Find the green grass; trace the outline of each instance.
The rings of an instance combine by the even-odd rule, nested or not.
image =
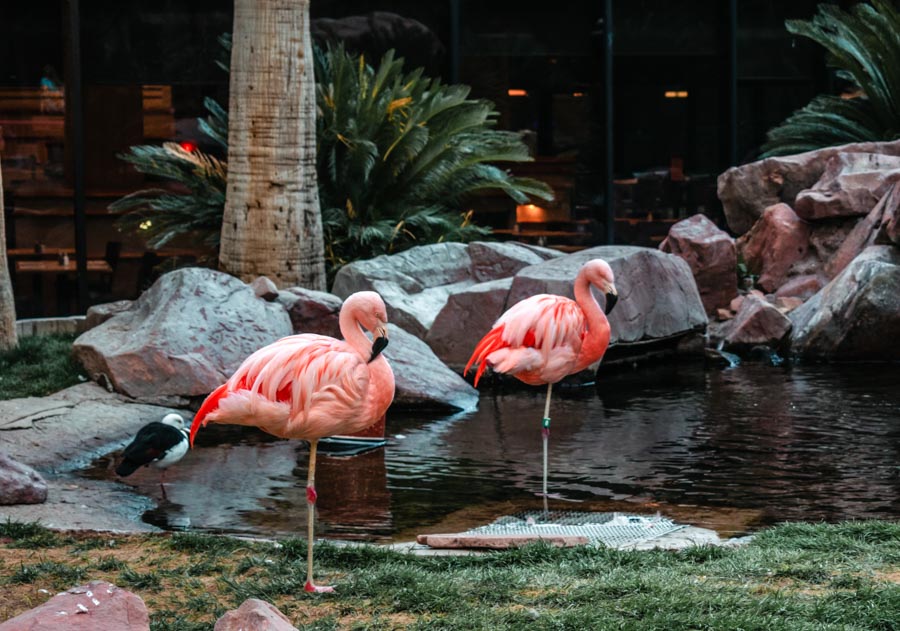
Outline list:
[[[72,345],[75,335],[67,334],[20,337],[18,346],[11,350],[0,352],[0,400],[31,396],[44,396],[86,380],[83,370],[72,356]]]
[[[835,524],[788,524],[762,531],[751,544],[738,548],[699,547],[681,552],[641,552],[586,548],[557,549],[542,545],[477,556],[417,557],[370,546],[316,546],[317,581],[336,584],[337,594],[311,596],[304,593],[306,544],[302,539],[288,539],[277,545],[194,534],[117,537],[114,545],[98,546],[94,534],[87,544],[57,536],[58,550],[36,547],[34,561],[3,560],[7,553],[25,554],[21,547],[28,542],[52,540],[36,524],[6,524],[0,549],[0,588],[14,603],[39,585],[53,592],[93,579],[110,580],[139,594],[148,603],[153,631],[175,631],[211,628],[217,618],[250,597],[271,601],[300,629],[550,629],[718,630],[722,629],[826,631],[900,630],[900,522],[869,521]]]

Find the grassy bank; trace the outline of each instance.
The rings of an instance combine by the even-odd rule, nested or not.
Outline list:
[[[705,547],[679,552],[631,552],[583,548],[560,550],[539,545],[511,551],[472,557],[415,557],[372,547],[317,546],[318,582],[336,584],[337,594],[310,596],[301,591],[305,576],[305,540],[284,540],[281,547],[196,534],[176,534],[120,537],[59,535],[32,524],[0,523],[0,621],[31,608],[58,591],[93,579],[104,579],[136,592],[147,602],[154,631],[210,629],[218,616],[252,596],[275,603],[299,628],[318,629],[722,629],[849,630],[900,629],[900,523],[870,521],[827,525],[789,524],[764,531],[748,546],[734,549]]]
[[[44,396],[78,383],[86,379],[82,369],[72,356],[72,344],[76,336],[72,334],[62,335],[57,334],[23,337],[16,348],[0,352],[0,400],[31,396]]]

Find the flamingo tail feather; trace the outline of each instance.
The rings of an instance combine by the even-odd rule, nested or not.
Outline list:
[[[473,353],[465,367],[463,374],[467,374],[473,365],[477,364],[477,369],[474,380],[474,385],[477,387],[479,381],[487,366],[487,357],[495,351],[509,345],[502,339],[503,325],[493,329],[483,337],[474,350]]]
[[[194,438],[200,427],[206,425],[206,417],[217,408],[220,399],[227,394],[226,387],[227,384],[223,384],[211,393],[204,401],[194,418],[190,433],[189,440],[191,448],[193,447]]]

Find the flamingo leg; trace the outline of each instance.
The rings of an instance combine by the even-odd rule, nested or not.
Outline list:
[[[304,588],[306,592],[316,593],[333,592],[334,588],[331,586],[318,586],[313,583],[313,556],[314,534],[315,507],[317,496],[315,489],[315,472],[317,447],[318,439],[310,440],[310,449],[308,475],[307,487],[306,487],[308,506],[308,537],[307,580]]]
[[[549,413],[552,390],[552,383],[548,383],[547,394],[542,425],[543,451],[543,481],[542,488],[544,512],[548,512],[548,446],[550,431],[550,420]]]
[[[160,486],[162,493],[162,500],[168,501],[167,495],[165,487],[165,478],[166,470],[162,468],[160,475]]]

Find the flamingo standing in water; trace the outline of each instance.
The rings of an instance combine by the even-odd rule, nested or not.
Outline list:
[[[479,342],[465,368],[465,375],[474,364],[478,366],[475,376],[476,387],[486,367],[491,366],[494,371],[512,375],[530,385],[548,385],[542,426],[543,448],[543,494],[545,511],[547,507],[547,489],[548,447],[550,420],[549,415],[552,385],[568,375],[580,372],[603,357],[610,341],[610,327],[606,316],[616,304],[617,296],[612,269],[603,259],[594,259],[585,263],[577,274],[574,285],[575,300],[552,294],[538,294],[520,301],[501,315],[492,328]],[[589,288],[593,285],[607,295],[604,314]]]
[[[314,334],[304,334],[285,337],[257,351],[245,360],[230,379],[208,396],[195,416],[190,435],[191,446],[199,428],[210,422],[255,426],[275,436],[309,441],[310,449],[307,488],[308,512],[308,572],[305,587],[306,592],[331,592],[333,587],[315,585],[313,581],[313,558],[316,450],[319,438],[339,434],[354,433],[374,424],[386,411],[394,397],[394,378],[391,368],[381,352],[387,345],[387,320],[385,304],[377,292],[363,291],[352,295],[343,303],[339,318],[340,329],[345,341]],[[364,333],[363,328],[372,333],[373,341]]]

